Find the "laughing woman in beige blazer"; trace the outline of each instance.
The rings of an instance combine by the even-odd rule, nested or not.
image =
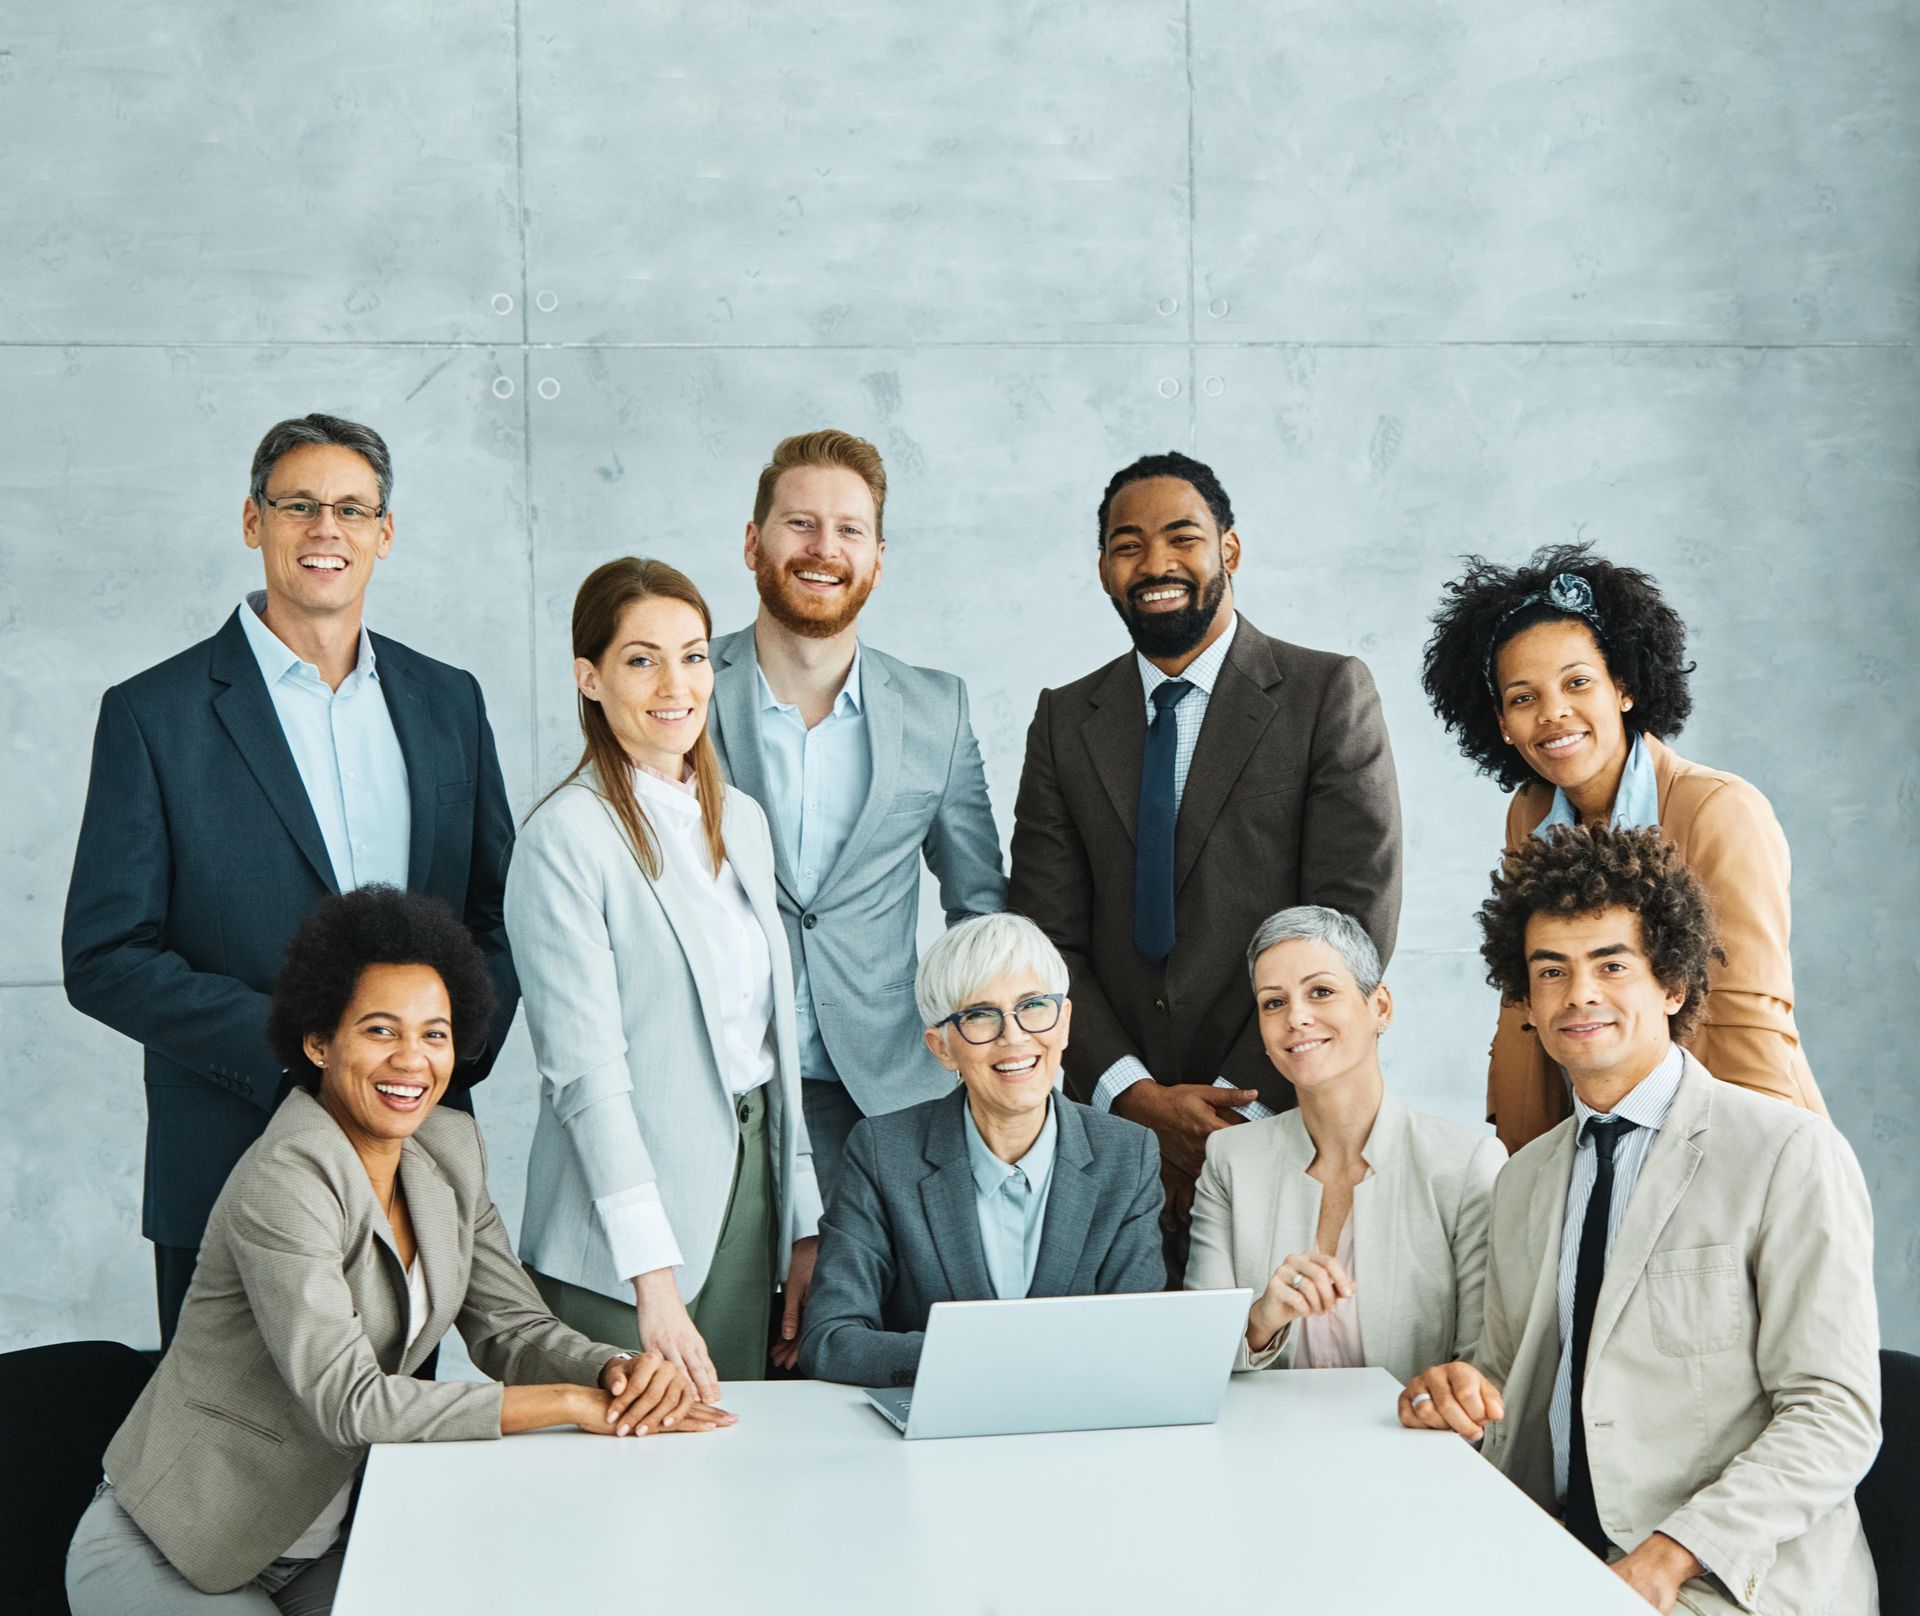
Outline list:
[[[67,1592],[75,1616],[178,1616],[208,1610],[325,1616],[340,1573],[352,1490],[371,1443],[481,1440],[557,1424],[605,1435],[709,1429],[731,1417],[696,1404],[686,1375],[657,1356],[636,1357],[582,1336],[551,1317],[515,1260],[486,1187],[484,1150],[472,1116],[436,1109],[454,1076],[456,1050],[484,1044],[493,994],[485,962],[464,926],[438,899],[374,885],[326,900],[296,933],[269,1017],[269,1040],[295,1082],[260,1138],[238,1162],[212,1212],[173,1343],[104,1457],[105,1481],[79,1525],[68,1556]],[[490,1381],[438,1382],[411,1378],[451,1326]]]
[[[1240,1369],[1379,1366],[1403,1380],[1425,1368],[1432,1349],[1470,1349],[1480,1334],[1489,1195],[1506,1153],[1495,1138],[1411,1109],[1386,1090],[1377,1047],[1393,1015],[1374,945],[1355,919],[1325,907],[1302,906],[1280,911],[1261,925],[1247,953],[1266,1055],[1298,1093],[1299,1109],[1213,1133],[1195,1194],[1187,1289],[1249,1287],[1257,1293],[1235,1366]]]

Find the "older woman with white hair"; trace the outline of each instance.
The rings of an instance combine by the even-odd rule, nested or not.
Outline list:
[[[1196,1189],[1187,1288],[1250,1287],[1255,1293],[1237,1369],[1379,1366],[1404,1382],[1427,1365],[1468,1355],[1480,1335],[1490,1193],[1506,1152],[1492,1135],[1415,1111],[1386,1090],[1378,1050],[1394,1011],[1373,943],[1355,919],[1332,909],[1303,905],[1276,913],[1260,926],[1247,952],[1258,1021],[1267,1057],[1298,1093],[1298,1110],[1214,1133]]]
[[[929,1310],[938,1301],[1153,1291],[1165,1284],[1158,1220],[1162,1199],[1157,1141],[1147,1129],[1069,1099],[1056,1087],[1071,1022],[1067,965],[1042,931],[1023,916],[993,913],[971,919],[946,932],[922,957],[914,986],[927,1046],[959,1083],[953,1094],[859,1122],[848,1137],[841,1177],[825,1216],[800,1353],[802,1370],[815,1378],[869,1386],[905,1386],[914,1381]]]

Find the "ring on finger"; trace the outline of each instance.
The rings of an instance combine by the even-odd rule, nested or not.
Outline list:
[[[1431,1393],[1423,1391],[1413,1397],[1409,1405],[1409,1412],[1416,1411],[1422,1403],[1432,1401]]]
[[[1288,1282],[1290,1288],[1296,1291],[1300,1290],[1306,1282],[1306,1275],[1302,1273],[1295,1273]]]

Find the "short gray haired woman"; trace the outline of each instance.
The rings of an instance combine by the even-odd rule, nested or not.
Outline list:
[[[1380,1366],[1404,1381],[1428,1365],[1467,1352],[1480,1335],[1490,1193],[1506,1152],[1491,1135],[1412,1110],[1386,1090],[1378,1050],[1394,1011],[1373,943],[1355,919],[1330,908],[1300,905],[1272,915],[1258,929],[1247,951],[1259,1026],[1268,1058],[1297,1091],[1299,1109],[1214,1133],[1196,1189],[1187,1288],[1249,1287],[1257,1293],[1236,1365],[1239,1369]]]
[[[1067,967],[1045,933],[1021,915],[995,914],[972,918],[946,932],[921,958],[914,988],[929,1050],[958,1080],[956,1093],[858,1123],[849,1135],[842,1175],[825,1216],[800,1356],[809,1376],[867,1386],[908,1385],[914,1380],[929,1310],[938,1301],[1151,1291],[1165,1284],[1158,1223],[1161,1200],[1158,1145],[1149,1130],[1068,1099],[1056,1086],[1072,1020]]]

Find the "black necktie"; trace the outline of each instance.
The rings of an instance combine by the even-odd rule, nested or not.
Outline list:
[[[1155,711],[1146,731],[1137,817],[1133,939],[1136,950],[1149,964],[1160,965],[1168,958],[1175,939],[1174,898],[1174,846],[1177,809],[1174,780],[1177,734],[1174,706],[1195,686],[1182,679],[1170,679],[1151,692]]]
[[[1571,1406],[1565,1520],[1573,1534],[1598,1557],[1605,1559],[1610,1542],[1599,1521],[1590,1470],[1583,1414],[1583,1385],[1590,1335],[1605,1271],[1607,1233],[1613,1199],[1615,1151],[1620,1140],[1638,1125],[1625,1119],[1595,1116],[1585,1123],[1586,1136],[1596,1151],[1596,1172],[1581,1231],[1576,1270],[1571,1341]]]

